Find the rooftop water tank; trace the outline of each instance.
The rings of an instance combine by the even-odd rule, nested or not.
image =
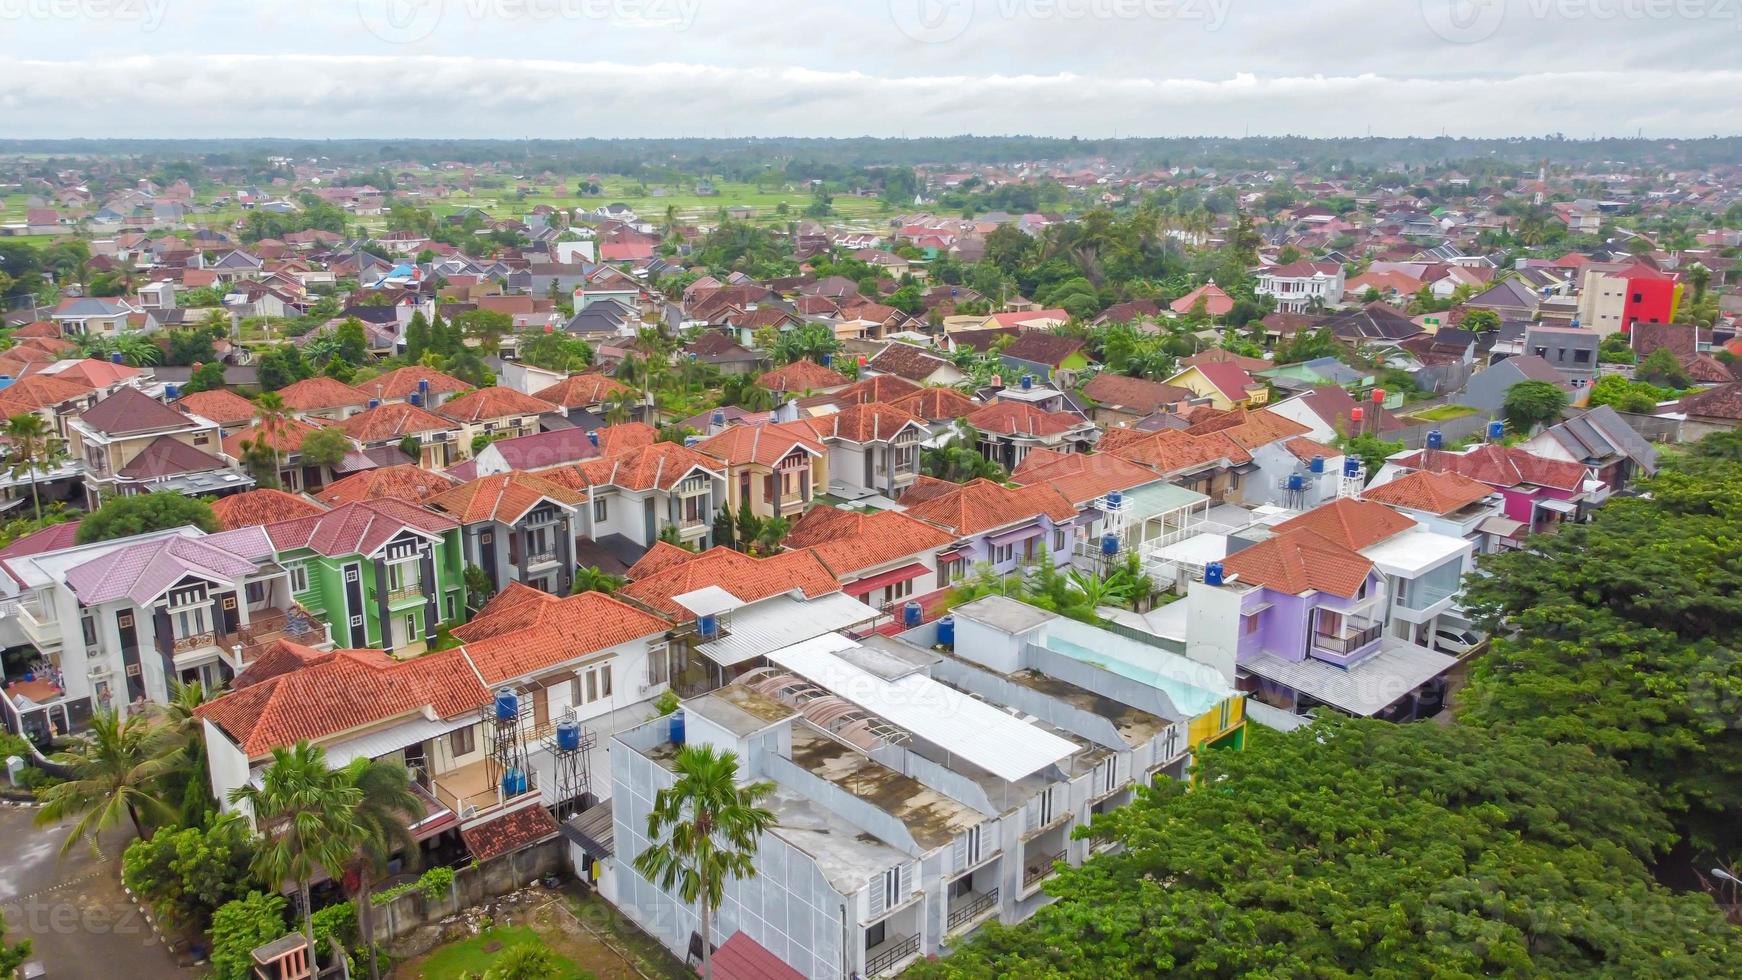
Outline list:
[[[505,688],[497,691],[494,697],[495,718],[499,721],[509,721],[517,718],[519,711],[519,697],[513,690]]]
[[[953,648],[954,642],[954,623],[953,616],[944,616],[937,621],[937,643],[946,648]]]
[[[718,634],[718,621],[714,614],[699,616],[698,627],[700,635],[705,639],[714,639]]]
[[[1504,438],[1505,432],[1505,425],[1503,421],[1499,420],[1492,420],[1488,423],[1487,432],[1487,438],[1491,440],[1498,440]]]
[[[918,601],[910,601],[904,604],[902,620],[905,627],[910,629],[920,625],[923,617],[923,606]]]
[[[1358,476],[1361,465],[1361,461],[1357,458],[1351,457],[1347,457],[1344,462],[1343,471],[1344,478],[1353,478]]]
[[[1106,557],[1112,557],[1118,553],[1120,545],[1120,541],[1117,535],[1109,532],[1101,535],[1100,547],[1102,555]]]
[[[1310,473],[1321,474],[1325,471],[1325,461],[1324,457],[1315,455],[1311,460],[1309,466]]]
[[[1426,448],[1430,450],[1438,450],[1443,449],[1444,443],[1443,435],[1441,431],[1436,429],[1428,432],[1426,436]]]
[[[1216,586],[1222,586],[1224,579],[1223,563],[1211,561],[1205,565],[1204,580],[1207,585]]]
[[[574,751],[579,749],[581,730],[579,723],[572,720],[566,720],[558,723],[556,730],[558,748],[564,751]]]
[[[1033,389],[1034,377],[1030,374],[1024,373],[1020,378],[1019,382],[1021,390],[1028,391]]]
[[[1297,473],[1288,475],[1286,487],[1288,491],[1297,493],[1304,490],[1304,475]]]

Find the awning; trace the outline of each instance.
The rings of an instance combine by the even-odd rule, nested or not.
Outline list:
[[[861,596],[881,588],[915,579],[925,574],[929,570],[924,564],[915,562],[884,573],[849,583],[843,586],[843,590],[850,595]]]
[[[1579,508],[1572,502],[1551,498],[1536,500],[1537,505],[1547,510],[1567,516],[1575,516]]]
[[[1527,529],[1527,525],[1522,522],[1501,516],[1493,516],[1480,521],[1476,529],[1481,532],[1507,538],[1517,537]]]
[[[971,556],[971,551],[966,547],[960,547],[941,553],[937,556],[937,560],[940,565],[950,562],[964,560]]]
[[[560,830],[564,837],[581,847],[587,854],[597,860],[605,860],[614,856],[614,826],[611,800],[608,799],[572,817],[561,824]]]
[[[717,664],[731,667],[801,641],[873,621],[880,615],[879,611],[842,591],[806,600],[787,593],[762,600],[734,613],[729,630],[717,639],[700,645],[697,650]]]
[[[1044,528],[1037,523],[1015,529],[988,536],[989,542],[995,545],[1002,545],[1037,536],[1043,533]]]
[[[1103,511],[1097,508],[1091,507],[1087,507],[1080,512],[1074,523],[1080,526],[1088,526],[1105,516]]]

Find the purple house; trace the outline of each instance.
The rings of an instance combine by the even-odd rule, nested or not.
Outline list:
[[[1038,557],[1044,548],[1054,565],[1066,565],[1071,559],[1084,515],[1051,483],[1012,488],[983,478],[959,485],[922,476],[901,499],[908,515],[951,532],[959,542],[938,556],[938,578],[940,586],[959,582],[976,564],[989,563],[997,572],[1009,572]]]
[[[1204,581],[1191,583],[1187,600],[1187,656],[1218,668],[1254,699],[1297,714],[1324,705],[1349,714],[1405,720],[1436,712],[1443,702],[1442,676],[1457,660],[1386,633],[1387,576],[1365,556],[1308,528],[1298,527],[1207,566]]]

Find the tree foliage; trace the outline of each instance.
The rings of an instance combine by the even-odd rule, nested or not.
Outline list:
[[[1020,927],[989,926],[947,958],[909,968],[918,977],[1350,977],[1623,975],[1641,977],[1732,975],[1742,968],[1742,944],[1706,895],[1675,895],[1650,881],[1645,862],[1671,831],[1645,791],[1608,762],[1579,746],[1556,746],[1519,734],[1496,735],[1462,728],[1327,718],[1289,735],[1264,734],[1248,751],[1201,754],[1195,792],[1176,782],[1139,790],[1137,802],[1094,818],[1090,834],[1124,847],[1057,875],[1046,887],[1058,900]]]
[[[249,980],[252,976],[252,951],[289,933],[285,920],[285,899],[279,895],[254,892],[243,898],[230,902],[218,909],[213,917],[211,961],[215,980]]]
[[[78,543],[83,544],[139,534],[155,530],[187,526],[192,526],[208,533],[214,533],[220,529],[209,503],[171,491],[114,497],[81,521],[76,537]]]
[[[1568,394],[1559,384],[1546,381],[1527,380],[1515,383],[1506,390],[1502,406],[1502,412],[1510,428],[1517,432],[1529,434],[1537,425],[1550,423],[1558,419],[1569,403]]]
[[[163,830],[150,837],[131,841],[122,858],[122,877],[129,890],[142,897],[171,928],[203,932],[210,928],[214,913],[224,905],[262,887],[251,871],[252,843],[247,824],[233,817],[219,819],[209,825]]]

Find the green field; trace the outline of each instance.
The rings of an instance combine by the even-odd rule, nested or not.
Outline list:
[[[1412,417],[1425,421],[1434,422],[1442,422],[1470,415],[1476,414],[1476,409],[1466,406],[1455,404],[1446,404],[1411,413]]]
[[[517,926],[491,928],[471,939],[439,948],[423,961],[417,975],[427,980],[454,980],[461,976],[481,976],[504,952],[521,945],[548,946],[545,941],[533,928]],[[563,972],[556,974],[553,980],[591,980],[592,975],[565,959],[566,966]]]

